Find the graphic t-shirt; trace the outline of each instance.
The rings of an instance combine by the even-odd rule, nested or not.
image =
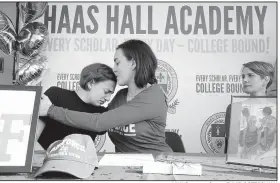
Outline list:
[[[162,113],[162,116],[156,116],[153,118],[140,121],[130,124],[124,126],[120,126],[113,128],[108,131],[109,136],[111,140],[115,145],[115,152],[141,152],[145,153],[150,152],[172,152],[171,148],[166,144],[165,139],[165,135],[166,117],[167,113]],[[144,91],[151,97],[148,98],[155,104],[152,106],[157,106],[160,108],[166,107],[165,100],[158,98],[163,95],[160,90],[159,86],[155,86]],[[114,98],[108,107],[110,111],[111,110],[119,107],[127,103],[126,98],[128,90],[127,88],[119,91]],[[139,108],[139,114],[141,114],[141,101],[137,102],[130,107]],[[124,115],[131,115],[129,109]],[[150,111],[157,110],[150,107]],[[146,101],[144,100],[142,102]]]

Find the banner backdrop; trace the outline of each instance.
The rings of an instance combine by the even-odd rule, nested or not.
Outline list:
[[[181,137],[187,152],[218,153],[224,152],[224,120],[226,108],[229,103],[232,95],[243,95],[240,72],[243,63],[256,60],[276,63],[276,3],[213,3],[209,2],[205,3],[184,2],[176,3],[153,3],[145,2],[83,3],[69,2],[53,3],[49,2],[45,14],[39,21],[44,23],[48,28],[50,35],[46,53],[49,61],[49,71],[43,81],[44,91],[53,85],[71,90],[77,90],[79,83],[79,74],[84,66],[96,62],[100,62],[113,67],[113,59],[116,46],[126,40],[134,38],[143,40],[151,46],[159,61],[157,76],[158,81],[163,87],[168,95],[169,106],[166,130],[178,133]],[[114,151],[113,145],[108,137],[103,136],[98,139],[99,151]]]

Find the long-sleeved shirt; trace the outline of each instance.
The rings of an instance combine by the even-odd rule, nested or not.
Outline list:
[[[156,84],[142,91],[131,100],[127,102],[126,99],[127,93],[127,89],[120,90],[109,105],[109,109],[113,109],[101,114],[71,111],[63,108],[54,106],[49,110],[48,115],[52,118],[65,124],[80,128],[98,132],[109,130],[109,135],[115,146],[117,152],[141,152],[145,153],[150,152],[172,152],[171,148],[165,143],[165,132],[167,113],[167,105],[164,94],[159,85]]]

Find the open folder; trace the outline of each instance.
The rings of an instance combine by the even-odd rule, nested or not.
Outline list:
[[[148,163],[154,162],[154,158],[152,154],[105,154],[101,159],[99,162],[99,166],[143,166]]]

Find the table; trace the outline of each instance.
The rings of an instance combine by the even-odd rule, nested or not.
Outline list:
[[[226,158],[225,155],[213,155],[201,153],[162,153],[158,154],[153,154],[156,161],[162,160],[175,161],[186,161],[196,163],[200,163],[202,166],[202,176],[182,175],[172,175],[150,174],[142,174],[142,167],[100,167],[86,180],[171,180],[206,180],[210,181],[215,180],[256,180],[260,181],[264,180],[275,181],[277,180],[277,169],[263,169],[260,173],[259,168],[255,167],[238,165],[228,164],[225,163]],[[41,151],[37,151],[34,155],[33,162],[33,168],[32,173],[6,174],[0,174],[0,180],[68,180],[73,180],[73,178],[65,177],[42,177],[34,178],[33,176],[37,170],[42,164],[43,160],[45,156],[45,153]],[[99,161],[104,154],[104,153],[98,155]]]

